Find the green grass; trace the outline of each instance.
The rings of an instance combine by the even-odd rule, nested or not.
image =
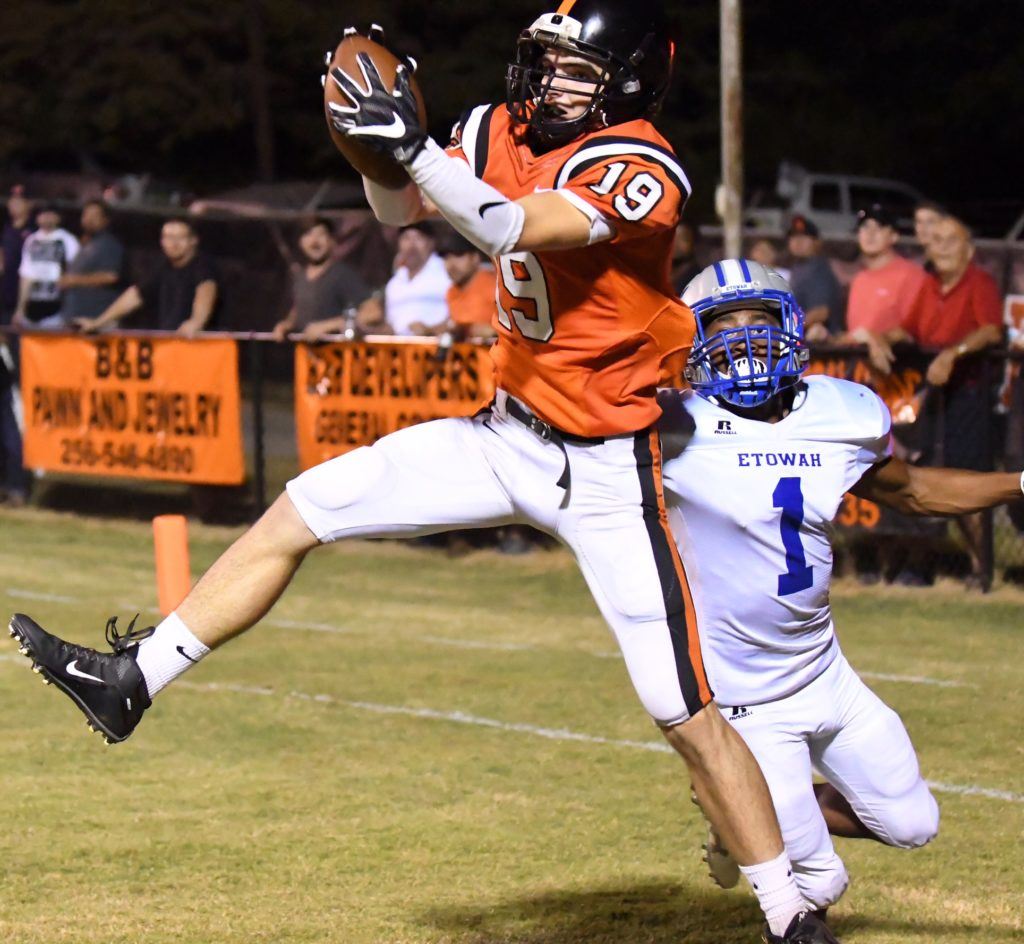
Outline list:
[[[109,749],[87,732],[78,710],[17,663],[13,643],[0,653],[0,687],[6,731],[0,747],[6,801],[0,808],[0,941],[39,944],[219,944],[356,942],[482,944],[738,943],[756,941],[757,905],[747,891],[720,892],[708,883],[698,862],[702,830],[677,758],[624,745],[552,740],[527,731],[369,710],[364,703],[468,715],[625,741],[659,741],[636,700],[610,638],[566,553],[547,550],[514,560],[484,550],[455,561],[439,552],[385,543],[355,543],[314,553],[267,621],[162,694],[132,741]],[[930,591],[866,591],[840,585],[834,597],[838,623],[850,661],[865,671],[964,682],[958,689],[876,680],[871,685],[905,717],[929,780],[1023,793],[1021,592],[1006,588],[982,600],[947,584]],[[844,942],[1024,942],[1021,844],[1024,839],[1024,803],[939,793],[944,822],[938,841],[912,854],[867,843],[839,842],[854,882],[833,917]],[[144,525],[29,511],[0,514],[0,589],[9,610],[23,610],[77,640],[98,642],[106,616],[154,606],[150,534]],[[237,531],[195,527],[192,544],[194,572],[208,565]],[[468,639],[494,648],[465,648]]]

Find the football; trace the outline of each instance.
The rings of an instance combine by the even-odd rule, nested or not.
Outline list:
[[[338,46],[328,66],[324,89],[324,110],[330,136],[338,150],[360,174],[389,189],[402,189],[409,181],[409,176],[401,166],[389,156],[373,150],[364,144],[341,135],[332,125],[329,103],[350,107],[353,103],[330,77],[331,69],[338,67],[362,84],[362,74],[356,58],[358,53],[367,53],[376,66],[385,85],[393,89],[396,70],[401,61],[385,47],[364,36],[353,34],[345,37]],[[426,128],[426,114],[422,95],[414,76],[410,76],[410,84],[415,96],[421,126]]]

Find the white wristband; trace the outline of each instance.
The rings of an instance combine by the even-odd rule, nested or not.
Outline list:
[[[419,189],[411,179],[403,189],[393,190],[382,186],[364,176],[363,181],[364,191],[369,204],[377,219],[387,225],[400,226],[415,222],[421,215],[424,207]]]
[[[510,252],[519,240],[525,220],[525,210],[476,176],[462,160],[448,156],[431,138],[427,143],[407,168],[412,179],[454,228],[489,256],[499,256]]]

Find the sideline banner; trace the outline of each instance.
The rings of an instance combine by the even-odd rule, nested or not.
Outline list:
[[[893,366],[892,372],[885,377],[872,369],[863,354],[849,354],[820,352],[813,355],[806,374],[823,374],[860,383],[874,390],[889,408],[893,418],[894,439],[898,451],[902,429],[909,430],[917,419],[921,408],[921,392],[929,359],[925,354],[904,354]],[[882,507],[871,501],[846,493],[835,520],[840,530],[895,535],[913,535],[924,536],[946,533],[946,524],[932,519],[913,518]]]
[[[495,389],[492,363],[486,346],[454,344],[443,360],[437,360],[437,343],[351,342],[321,345],[296,344],[295,351],[295,417],[300,467],[304,469],[361,446],[369,445],[390,432],[427,420],[455,416],[469,416],[492,399]]]
[[[24,466],[54,471],[208,484],[234,485],[243,483],[245,476],[241,429],[237,347],[233,339],[150,339],[143,337],[79,337],[26,335],[21,340],[21,385],[25,423]]]

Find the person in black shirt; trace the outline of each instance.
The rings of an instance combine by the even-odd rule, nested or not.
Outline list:
[[[175,218],[164,223],[161,233],[161,248],[165,257],[156,271],[148,278],[130,286],[98,318],[78,318],[75,323],[84,331],[91,332],[101,330],[116,323],[141,307],[145,308],[142,316],[135,326],[152,330],[173,331],[190,338],[206,328],[214,312],[218,297],[218,280],[212,261],[198,250],[198,237],[191,223],[185,219]]]

